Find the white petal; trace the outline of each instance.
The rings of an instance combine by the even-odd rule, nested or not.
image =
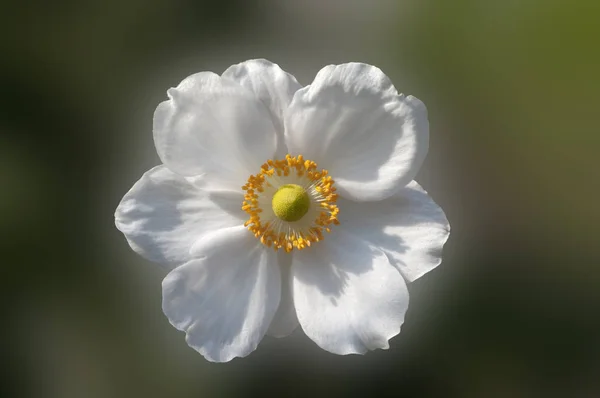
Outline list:
[[[203,72],[191,76],[182,81],[177,88],[169,89],[167,93],[171,99],[160,104],[154,114],[154,138],[157,151],[162,161],[172,170],[184,176],[192,176],[205,174],[212,185],[239,189],[245,182],[249,175],[257,172],[262,164],[274,154],[276,142],[276,135],[267,109],[251,92],[236,83],[209,72]]]
[[[179,265],[191,259],[190,250],[194,242],[204,235],[220,229],[243,224],[244,214],[240,207],[243,200],[242,194],[226,196],[222,194],[205,191],[190,183],[183,177],[174,173],[164,166],[157,166],[144,174],[123,198],[115,211],[115,222],[117,227],[126,237],[130,245],[136,252],[150,260],[167,265]]]
[[[267,332],[268,335],[279,338],[288,336],[296,329],[299,323],[297,318],[292,295],[292,282],[291,275],[292,253],[287,253],[283,251],[278,251],[280,272],[282,276],[281,297],[279,307]]]
[[[299,321],[306,335],[322,348],[336,354],[364,353],[369,350],[389,347],[388,340],[399,333],[408,304],[408,292],[402,275],[389,262],[384,253],[342,230],[337,229],[309,249],[294,253],[292,271],[294,300]]]
[[[389,79],[380,69],[366,64],[351,63],[334,66],[327,66],[320,71],[311,85],[297,91],[285,115],[286,143],[291,154],[302,154],[305,158],[313,160],[321,167],[326,168],[334,179],[341,195],[359,201],[380,200],[390,196],[413,179],[425,158],[428,148],[429,131],[426,108],[422,102],[411,96],[399,95]]]
[[[249,90],[266,106],[270,113],[278,136],[278,146],[276,157],[282,159],[287,152],[283,136],[283,116],[294,94],[301,86],[297,81],[294,76],[282,70],[278,65],[263,59],[256,59],[243,62],[239,64],[229,67],[221,76],[232,80]]]
[[[243,357],[255,350],[268,328],[279,304],[281,279],[275,253],[264,246],[245,228],[241,226],[218,232],[207,237],[201,258],[195,259],[171,271],[163,281],[163,311],[174,327],[185,332],[188,345],[195,349],[207,359],[214,362],[225,362],[237,357]]]
[[[400,271],[407,281],[411,282],[438,266],[441,262],[443,246],[448,238],[450,231],[450,226],[442,209],[437,205],[420,185],[413,181],[406,187],[402,189],[392,197],[380,202],[372,203],[359,203],[341,199],[337,202],[341,212],[339,218],[341,223],[339,227],[369,242],[374,246],[384,251],[391,261]]]

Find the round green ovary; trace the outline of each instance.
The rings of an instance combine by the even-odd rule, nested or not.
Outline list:
[[[301,186],[294,184],[287,184],[281,186],[273,196],[272,201],[272,207],[275,214],[279,219],[290,222],[297,221],[301,219],[309,210],[310,202],[309,196]]]

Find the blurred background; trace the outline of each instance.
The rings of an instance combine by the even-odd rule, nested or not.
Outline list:
[[[596,0],[417,0],[395,1],[325,0],[209,0],[31,1],[3,1],[0,19],[0,228],[1,268],[0,397],[54,398],[319,396],[472,397],[600,397],[600,173],[597,160],[600,148],[600,3]],[[232,64],[253,58],[266,58],[279,64],[306,86],[323,65],[357,60],[379,66],[392,79],[399,91],[417,96],[428,105],[432,145],[418,180],[446,212],[453,229],[440,267],[411,285],[411,306],[401,333],[391,341],[391,350],[341,358],[320,350],[299,330],[286,339],[265,338],[255,353],[227,364],[210,364],[190,348],[162,314],[160,284],[165,272],[133,253],[113,223],[113,213],[122,196],[146,170],[159,163],[152,141],[152,115],[157,104],[166,98],[166,90],[194,72],[208,70],[220,73]]]

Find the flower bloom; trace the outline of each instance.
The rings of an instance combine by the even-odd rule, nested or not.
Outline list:
[[[386,75],[377,67],[359,63],[325,66],[310,85],[303,87],[277,65],[264,60],[251,60],[230,67],[220,76],[210,72],[195,73],[167,92],[169,99],[156,107],[153,130],[156,149],[163,164],[146,172],[121,201],[115,215],[117,229],[123,232],[133,250],[146,258],[165,265],[170,272],[163,281],[163,310],[173,326],[186,333],[186,342],[210,361],[222,362],[250,354],[266,334],[278,337],[289,335],[298,325],[320,348],[342,355],[389,347],[388,340],[399,333],[408,305],[407,284],[439,265],[443,246],[449,234],[449,225],[442,210],[413,179],[424,160],[428,147],[428,124],[426,107],[418,99],[398,93]]]

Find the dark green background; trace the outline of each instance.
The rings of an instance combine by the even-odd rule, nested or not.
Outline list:
[[[599,151],[600,147],[600,2],[555,0],[291,1],[82,0],[78,1],[3,1],[0,19],[0,135],[1,361],[0,396],[58,398],[307,396],[486,397],[600,397]],[[132,252],[113,224],[113,212],[121,197],[146,170],[159,163],[151,141],[152,113],[167,89],[194,72],[208,69],[219,73],[232,64],[260,56],[272,60],[308,85],[322,65],[359,60],[380,66],[402,92],[415,95],[428,105],[431,128],[430,152],[418,179],[445,211],[453,229],[440,267],[410,286],[411,306],[401,334],[391,341],[391,350],[341,358],[320,350],[299,330],[285,340],[266,338],[253,355],[223,365],[211,364],[185,345],[183,334],[172,328],[162,314],[160,282],[165,273]]]

